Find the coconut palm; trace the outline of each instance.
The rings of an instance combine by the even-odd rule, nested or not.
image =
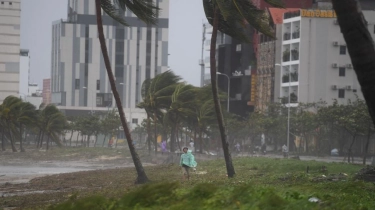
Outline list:
[[[23,147],[23,137],[24,129],[27,127],[34,127],[36,120],[37,115],[36,111],[36,107],[32,104],[28,102],[21,102],[23,103],[19,103],[19,106],[15,108],[17,109],[17,114],[15,119],[16,121],[15,123],[17,124],[19,131],[20,149],[21,152],[25,152],[25,150]]]
[[[65,115],[55,106],[56,105],[51,104],[45,107],[41,112],[40,117],[41,117],[40,121],[42,125],[42,130],[44,135],[47,135],[46,149],[48,150],[49,149],[50,139],[52,139],[57,145],[62,146],[62,145],[58,138],[61,133],[62,135],[66,126],[67,122]],[[42,141],[40,145],[41,147],[42,145]]]
[[[245,33],[246,25],[248,24],[265,35],[272,37],[275,37],[268,25],[269,21],[263,10],[259,10],[253,5],[252,1],[242,0],[234,0],[230,1],[220,0],[203,0],[204,11],[208,21],[213,26],[210,49],[210,67],[212,90],[219,129],[221,137],[225,160],[227,169],[228,177],[233,177],[235,173],[229,149],[228,142],[226,138],[226,130],[224,126],[223,116],[219,100],[216,75],[216,61],[215,57],[216,51],[216,42],[218,30],[235,38],[244,41],[249,41],[249,40]],[[265,2],[278,7],[282,6],[282,0],[265,0]]]
[[[155,24],[157,19],[157,14],[158,8],[154,6],[153,1],[145,0],[114,0],[112,4],[112,0],[95,0],[96,6],[96,11],[98,31],[99,39],[104,60],[111,87],[116,103],[120,116],[121,121],[125,134],[130,152],[137,172],[137,178],[136,183],[146,183],[148,179],[138,155],[134,147],[130,132],[127,123],[119,94],[116,87],[115,83],[115,79],[111,68],[110,61],[105,40],[103,29],[102,17],[102,13],[101,8],[107,14],[115,20],[126,26],[128,25],[124,17],[124,13],[128,8],[136,16],[141,20],[148,24]]]
[[[167,71],[154,77],[153,79],[144,81],[142,85],[142,89],[141,93],[143,101],[137,105],[137,107],[145,109],[147,116],[147,122],[148,138],[152,138],[151,137],[151,117],[153,118],[154,126],[154,135],[155,153],[157,150],[156,144],[157,142],[157,131],[156,126],[158,120],[161,124],[163,121],[163,113],[159,110],[163,109],[167,109],[170,107],[171,101],[170,97],[174,91],[177,84],[181,77],[175,75],[172,71]],[[149,139],[149,144],[150,146],[151,139]],[[173,152],[174,148],[170,147]]]
[[[369,110],[370,115],[374,124],[375,124],[375,88],[374,84],[375,80],[375,45],[368,28],[368,23],[365,19],[361,10],[360,4],[358,0],[332,0],[334,10],[336,11],[338,22],[344,37],[352,63],[361,87],[362,92]]]
[[[16,128],[15,125],[18,114],[18,107],[20,107],[23,101],[19,98],[14,96],[9,96],[4,99],[1,109],[0,118],[2,118],[4,122],[4,126],[3,130],[6,130],[3,132],[7,132],[9,139],[11,143],[12,150],[13,152],[17,152],[17,150],[15,146],[15,141],[14,137],[16,132]]]
[[[195,97],[198,89],[191,85],[188,85],[184,83],[180,83],[175,86],[174,92],[170,96],[164,97],[170,99],[171,103],[164,116],[164,120],[166,124],[170,125],[171,129],[170,145],[171,151],[174,151],[176,139],[176,134],[180,126],[181,120],[194,113]]]

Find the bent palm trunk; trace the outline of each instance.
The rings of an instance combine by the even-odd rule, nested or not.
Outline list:
[[[218,27],[218,9],[215,5],[214,14],[213,27],[211,39],[210,54],[210,64],[211,82],[214,102],[217,119],[221,137],[223,150],[224,154],[228,176],[228,177],[232,177],[235,175],[235,171],[232,162],[231,153],[230,155],[228,140],[227,142],[222,112],[218,95],[217,83],[216,64],[216,57],[215,59],[216,51],[216,43]]]
[[[149,181],[147,176],[145,172],[139,157],[134,147],[130,132],[126,122],[125,114],[122,105],[115,83],[115,79],[110,65],[110,62],[106,45],[103,31],[103,27],[101,9],[101,0],[96,0],[96,11],[98,31],[99,39],[104,60],[109,80],[111,87],[116,103],[119,113],[122,125],[124,130],[128,145],[138,176],[135,183],[140,184],[145,183]]]
[[[334,10],[336,11],[340,28],[345,40],[351,60],[359,82],[360,83],[362,92],[369,110],[370,115],[374,124],[375,124],[375,88],[374,84],[375,80],[375,45],[373,40],[367,27],[367,22],[364,18],[362,11],[361,13],[359,2],[356,0],[332,0]]]

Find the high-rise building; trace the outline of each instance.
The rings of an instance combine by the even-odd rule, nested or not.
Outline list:
[[[45,105],[47,105],[51,103],[51,93],[50,89],[51,85],[51,79],[43,79],[43,87],[42,91],[43,103]]]
[[[19,96],[19,83],[20,61],[20,20],[21,10],[20,8],[21,0],[9,0],[3,1],[0,1],[0,68],[0,105],[6,97],[10,95]]]
[[[68,0],[68,19],[55,21],[52,28],[51,85],[52,103],[59,105],[61,109],[75,109],[100,110],[115,106],[101,50],[97,31],[95,7],[95,1],[77,0]],[[155,0],[156,6],[162,9],[158,14],[158,23],[154,26],[147,25],[136,17],[131,11],[127,10],[124,15],[130,27],[126,27],[111,18],[103,12],[103,27],[112,69],[116,80],[116,84],[124,108],[135,111],[137,105],[141,100],[141,87],[144,80],[152,78],[168,69],[168,46],[169,0]]]
[[[288,12],[284,14],[284,18],[282,26],[282,35],[280,38],[281,45],[280,50],[275,50],[280,60],[275,62],[282,65],[276,67],[275,80],[275,100],[282,99],[282,103],[289,103],[293,106],[297,106],[298,102],[309,103],[318,102],[321,100],[331,104],[336,100],[341,104],[345,104],[350,100],[356,100],[357,96],[363,98],[357,78],[350,60],[345,41],[338,25],[336,15],[333,10],[299,10],[292,12]],[[368,29],[374,30],[375,11],[371,10],[363,11],[365,17],[368,21]],[[371,33],[374,40],[375,34]]]

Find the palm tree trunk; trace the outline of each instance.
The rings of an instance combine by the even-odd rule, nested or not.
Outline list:
[[[2,136],[2,151],[5,151],[6,150],[5,145],[5,137],[4,130],[6,129],[2,128],[1,132]]]
[[[80,132],[78,130],[77,134],[76,143],[76,147],[78,147],[78,144]]]
[[[373,85],[375,81],[375,45],[370,33],[368,30],[367,22],[364,18],[363,14],[361,11],[359,2],[356,0],[332,0],[334,10],[336,11],[340,28],[345,40],[351,60],[359,82],[360,83],[362,92],[367,104],[373,123],[375,124],[375,86]]]
[[[44,136],[44,134],[45,136],[44,131],[42,131],[40,141],[40,145],[39,143],[38,149],[41,148],[42,148],[43,144]]]
[[[216,58],[215,59],[216,53],[216,45],[218,26],[218,9],[216,5],[215,4],[214,9],[213,26],[211,39],[210,54],[210,63],[211,83],[212,89],[214,102],[215,106],[215,110],[217,117],[218,125],[220,132],[225,161],[228,175],[229,178],[234,177],[235,173],[230,152],[229,150],[229,146],[226,137],[226,133],[224,125],[222,112],[218,95],[217,81]]]
[[[96,133],[95,138],[94,147],[96,147],[97,141],[97,137],[98,135]]]
[[[363,159],[363,165],[366,165],[366,162],[368,150],[371,137],[371,125],[369,125],[368,130],[367,139],[364,152]]]
[[[102,145],[102,147],[104,147],[107,135],[106,133],[104,136],[104,137]]]
[[[170,144],[170,151],[172,152],[176,151],[174,150],[175,144],[174,146],[176,133],[175,126],[172,126],[171,129]]]
[[[149,156],[151,152],[151,134],[152,136],[151,131],[151,122],[150,115],[146,110],[147,114],[147,136],[148,134],[147,139],[148,146]]]
[[[202,130],[203,129],[199,128],[199,145],[201,155],[203,152],[203,145],[202,134]]]
[[[350,158],[353,156],[352,151],[352,147],[355,141],[356,137],[356,132],[353,136],[352,141],[348,150],[348,163],[350,163]],[[353,158],[352,159],[353,161]]]
[[[176,128],[176,132],[175,136],[176,134],[176,139],[179,150],[182,151],[182,150],[179,139],[179,134],[178,125],[176,124],[175,130]]]
[[[72,139],[74,130],[71,130],[70,143],[69,142],[70,146],[71,148],[72,143]]]
[[[40,139],[41,139],[42,129],[40,129],[38,135],[37,139],[36,140],[37,149],[39,149]]]
[[[89,147],[91,134],[89,134],[86,140],[86,145],[85,146]]]
[[[197,142],[196,138],[197,140],[196,136],[197,136],[196,128],[194,128],[194,152],[196,153],[197,148],[196,150],[197,146]]]
[[[13,137],[11,128],[9,122],[8,123],[9,134],[12,150],[13,152],[17,152],[17,149],[16,149]]]
[[[21,152],[25,152],[25,149],[23,147],[23,133],[22,124],[20,124],[20,150]]]
[[[47,140],[46,145],[47,143],[46,148],[47,152],[49,149],[49,144],[50,136],[51,135],[47,134]]]
[[[99,39],[104,60],[111,87],[116,103],[119,113],[122,124],[125,134],[131,155],[137,172],[137,178],[136,183],[140,184],[148,182],[149,180],[145,172],[139,157],[135,149],[127,123],[125,116],[124,110],[123,110],[120,97],[116,88],[115,79],[111,67],[104,36],[103,29],[101,9],[101,0],[96,0],[96,11],[98,31]]]
[[[156,155],[157,153],[157,137],[158,139],[157,130],[157,126],[156,122],[157,120],[156,115],[156,111],[155,109],[153,116],[154,114],[154,120],[153,118],[154,122],[154,136],[155,134],[154,138],[155,152]]]

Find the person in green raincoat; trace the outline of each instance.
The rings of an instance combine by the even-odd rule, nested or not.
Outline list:
[[[188,181],[190,177],[190,173],[189,172],[192,167],[194,171],[197,164],[195,160],[194,156],[190,150],[188,150],[188,147],[184,147],[183,149],[183,153],[181,156],[180,162],[180,166],[181,166],[183,174],[183,178],[185,181],[186,177]]]

